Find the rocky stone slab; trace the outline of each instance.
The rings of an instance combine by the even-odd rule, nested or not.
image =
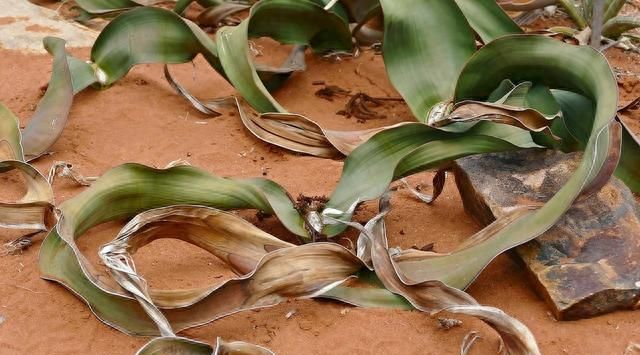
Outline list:
[[[57,12],[34,4],[26,0],[2,0],[0,8],[0,48],[13,49],[27,52],[46,53],[41,40],[47,36],[54,36],[66,39],[68,47],[91,47],[97,36],[98,32],[60,17]]]
[[[528,271],[538,292],[551,307],[557,319],[570,320],[590,317],[622,309],[636,309],[640,307],[640,209],[631,191],[619,179],[614,178],[599,192],[576,203],[554,227],[535,240],[517,248],[514,253]],[[457,184],[462,193],[465,209],[483,225],[487,225],[513,207],[519,205],[545,203],[567,180],[579,162],[580,153],[567,154],[551,151],[529,150],[531,151],[489,154],[460,159],[454,169]]]

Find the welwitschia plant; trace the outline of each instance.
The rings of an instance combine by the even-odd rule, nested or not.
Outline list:
[[[216,28],[227,16],[249,8],[248,16],[234,26],[220,27],[213,40],[198,24],[180,16],[191,1],[178,1],[174,12],[137,1],[76,1],[82,8],[93,14],[122,13],[106,26],[94,44],[88,64],[66,54],[63,41],[48,37],[44,42],[54,57],[54,69],[48,91],[27,128],[20,132],[16,118],[4,108],[0,113],[0,171],[21,168],[33,182],[25,199],[12,204],[0,204],[0,225],[46,228],[43,217],[53,206],[53,195],[47,181],[25,161],[44,155],[61,134],[74,95],[91,85],[106,87],[114,84],[140,63],[185,64],[199,54],[238,91],[240,97],[205,101],[191,95],[164,70],[171,84],[199,110],[215,117],[224,104],[237,107],[247,129],[262,140],[295,151],[323,157],[347,155],[339,184],[326,204],[301,210],[281,186],[267,179],[231,179],[216,177],[194,167],[181,165],[160,170],[129,163],[110,170],[85,191],[57,206],[59,220],[42,244],[39,263],[44,278],[61,283],[81,297],[102,321],[125,333],[160,337],[149,342],[139,353],[185,352],[197,354],[226,353],[270,354],[269,350],[246,343],[218,341],[217,347],[176,336],[179,332],[243,310],[278,304],[288,298],[327,297],[363,307],[413,308],[430,313],[445,311],[475,316],[490,324],[500,335],[509,354],[539,354],[534,337],[524,325],[495,308],[482,306],[463,291],[496,255],[535,238],[553,226],[579,197],[597,191],[614,173],[636,192],[640,191],[640,146],[629,130],[617,121],[617,82],[604,56],[590,47],[569,45],[547,37],[525,34],[493,0],[383,0],[377,1],[265,0],[240,4],[214,0],[197,2],[208,8],[198,22]],[[389,251],[383,219],[388,211],[388,186],[394,181],[425,170],[446,169],[454,160],[468,155],[526,149],[550,149],[585,152],[577,169],[555,196],[542,206],[521,206],[484,229],[446,255],[410,249]],[[272,95],[294,71],[303,70],[306,47],[317,53],[352,51],[355,35],[381,40],[385,65],[391,81],[414,115],[414,121],[365,131],[329,131],[305,116],[289,113]],[[235,279],[190,290],[153,290],[137,272],[131,256],[140,248],[158,238],[178,238],[218,256],[236,275]],[[130,220],[115,239],[99,251],[113,278],[100,277],[75,243],[93,226],[113,220]],[[289,231],[299,237],[301,246],[284,242],[224,210],[253,209],[275,215]],[[281,67],[255,65],[249,51],[250,38],[269,37],[295,47]],[[360,202],[380,199],[380,214],[363,226],[350,221]],[[350,250],[330,241],[350,226],[361,230],[356,250]],[[379,28],[365,26],[371,21],[384,24]],[[620,2],[608,2],[615,10]],[[440,188],[444,174],[438,173]]]

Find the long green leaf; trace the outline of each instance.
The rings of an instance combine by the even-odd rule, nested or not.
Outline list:
[[[640,27],[640,18],[631,16],[616,16],[604,23],[602,31],[602,35],[608,38],[617,39],[624,33]]]
[[[425,121],[432,107],[438,103],[453,98],[455,81],[465,63],[475,50],[474,34],[460,9],[453,0],[409,0],[405,1],[381,0],[385,24],[383,47],[384,61],[390,80],[403,97],[419,121]]]
[[[76,0],[75,3],[81,8],[85,11],[93,15],[109,14],[115,12],[125,11],[129,9],[145,5],[141,2],[130,0]]]
[[[495,0],[455,0],[456,4],[460,7],[470,25],[482,40],[483,42],[487,43],[499,37],[506,35],[523,33],[523,31],[498,5]]]
[[[217,56],[217,52],[215,44],[207,35],[194,24],[170,11],[149,7],[144,7],[129,11],[117,17],[105,27],[96,40],[91,52],[91,59],[102,73],[98,77],[102,85],[109,85],[123,77],[134,65],[144,63],[182,63],[190,61],[198,54],[202,53],[209,63],[217,70],[221,69]]]
[[[39,103],[33,116],[22,133],[22,143],[24,147],[25,157],[29,160],[35,159],[45,153],[61,135],[67,120],[73,100],[73,86],[69,63],[65,49],[65,41],[54,37],[47,37],[43,40],[45,48],[53,55],[53,62],[52,75],[45,94]]]
[[[347,50],[351,48],[351,36],[345,22],[338,16],[325,10],[319,5],[312,1],[271,0],[259,3],[252,7],[249,19],[243,22],[238,26],[221,28],[217,33],[217,44],[223,69],[228,79],[246,100],[259,112],[285,112],[284,108],[268,93],[267,89],[260,80],[248,52],[247,44],[250,37],[256,37],[267,36],[289,44],[308,44],[317,51],[322,52],[332,49]]]
[[[533,142],[530,133],[517,128],[507,126],[497,127],[490,123],[479,124],[463,133],[452,133],[439,130],[420,123],[409,123],[377,133],[351,153],[346,160],[339,184],[332,194],[326,208],[347,212],[354,203],[378,198],[387,188],[392,181],[416,170],[417,166],[428,169],[467,155],[496,151],[540,147]],[[344,226],[326,226],[325,233],[330,236],[338,234]],[[416,166],[404,164],[397,166],[406,159]],[[487,126],[494,127],[496,130],[486,130]],[[349,217],[350,213],[345,213],[344,217]],[[474,143],[466,145],[461,142]]]

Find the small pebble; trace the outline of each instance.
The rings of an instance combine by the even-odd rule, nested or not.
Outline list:
[[[462,325],[462,321],[456,319],[442,318],[438,318],[438,323],[440,328],[447,330]]]

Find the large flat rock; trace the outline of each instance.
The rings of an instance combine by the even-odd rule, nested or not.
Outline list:
[[[576,203],[554,227],[535,240],[517,248],[515,253],[527,269],[539,294],[547,301],[556,317],[561,320],[569,320],[590,317],[621,309],[637,309],[640,305],[640,210],[630,190],[619,179],[614,178],[599,192]],[[489,154],[460,159],[454,169],[457,184],[462,193],[465,209],[482,224],[487,225],[514,206],[546,202],[567,180],[579,162],[580,153],[567,154],[551,151],[528,150],[530,151]]]
[[[97,32],[79,24],[62,18],[55,11],[33,4],[27,0],[2,0],[0,8],[0,48],[13,49],[27,52],[46,53],[41,40],[47,36],[55,36],[65,39],[70,47],[91,47],[97,36]]]

